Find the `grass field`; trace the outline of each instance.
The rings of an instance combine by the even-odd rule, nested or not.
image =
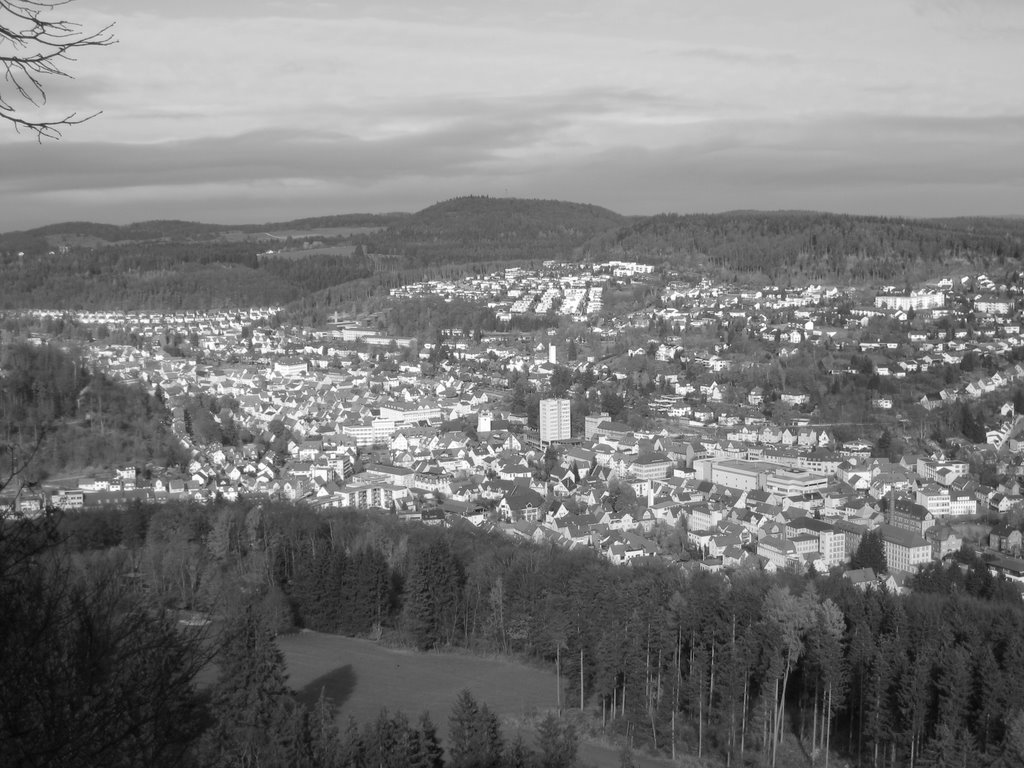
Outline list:
[[[361,722],[375,718],[382,707],[403,712],[413,721],[424,710],[429,712],[443,744],[447,736],[449,712],[459,692],[466,687],[504,721],[506,738],[514,736],[507,723],[523,716],[554,708],[556,701],[555,674],[503,659],[490,659],[458,654],[419,653],[383,647],[370,641],[304,631],[297,634],[278,637],[278,643],[286,659],[290,684],[304,702],[314,704],[322,692],[338,706],[338,717],[344,724],[350,716]],[[620,764],[618,748],[588,741],[580,746],[580,765],[613,768]],[[636,754],[634,760],[638,768],[665,768],[670,762]],[[526,744],[533,744],[533,733],[523,730],[522,735]]]
[[[443,738],[446,731],[448,712],[461,689],[469,689],[477,699],[501,716],[517,716],[555,706],[555,675],[505,660],[495,660],[457,654],[420,653],[383,647],[371,641],[310,632],[278,637],[279,645],[286,658],[290,684],[304,702],[314,704],[322,691],[339,707],[339,716],[345,720],[350,716],[361,722],[375,717],[382,707],[403,711],[412,719],[425,710],[429,711]]]

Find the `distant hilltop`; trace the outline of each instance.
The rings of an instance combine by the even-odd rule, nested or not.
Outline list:
[[[317,292],[344,285],[356,288],[331,294],[331,301],[386,293],[388,289],[420,278],[426,271],[484,269],[513,262],[590,259],[641,262],[733,282],[759,283],[909,284],[946,274],[972,271],[998,275],[1021,270],[1024,218],[905,219],[800,211],[737,211],[724,213],[627,216],[597,206],[564,201],[465,196],[438,203],[415,213],[345,214],[260,224],[226,225],[157,220],[121,226],[73,221],[0,236],[0,308],[50,307],[177,310],[287,304],[308,297],[315,305]]]

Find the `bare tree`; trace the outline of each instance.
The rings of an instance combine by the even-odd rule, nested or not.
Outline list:
[[[62,127],[83,123],[100,113],[83,115],[73,112],[52,118],[34,117],[46,103],[46,84],[56,77],[72,78],[66,69],[80,50],[95,47],[104,47],[115,43],[111,24],[94,31],[84,30],[81,24],[63,18],[62,9],[72,0],[0,0],[0,68],[4,76],[0,86],[0,118],[14,125],[16,130],[24,129],[34,133],[40,142],[43,138],[60,138]]]

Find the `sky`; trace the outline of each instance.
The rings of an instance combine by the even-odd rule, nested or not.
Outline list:
[[[600,205],[625,214],[708,212],[738,209],[806,209],[901,216],[1024,215],[1024,4],[1018,0],[861,0],[855,4],[806,0],[562,0],[329,0],[178,0],[153,4],[131,0],[73,0],[62,11],[89,30],[113,22],[117,45],[82,52],[67,68],[74,77],[48,84],[48,110],[103,114],[42,144],[0,122],[0,232],[73,219],[117,223],[168,218],[224,223],[255,223],[348,212],[414,211],[460,194],[552,198]]]

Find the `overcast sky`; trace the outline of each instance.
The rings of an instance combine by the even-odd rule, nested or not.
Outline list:
[[[1024,3],[1019,0],[866,0],[843,4],[818,0],[571,0],[372,0],[173,0],[75,0],[64,11],[90,27],[116,21],[117,46],[83,52],[72,66],[76,78],[50,87],[50,104],[55,110],[104,110],[100,117],[42,145],[0,123],[0,232],[77,219],[121,223],[161,217],[237,224],[346,212],[417,210],[440,200],[467,194],[553,198],[598,204],[626,214],[792,208],[895,215],[1024,214]]]

